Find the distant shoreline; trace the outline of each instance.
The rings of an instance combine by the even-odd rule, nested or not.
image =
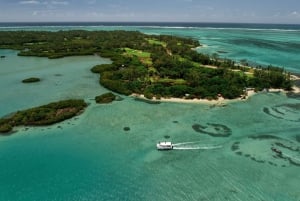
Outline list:
[[[183,25],[187,26],[188,25],[192,25],[204,27],[208,25],[212,25],[217,26],[226,25],[243,26],[243,27],[247,26],[247,25],[252,27],[255,26],[265,26],[263,27],[269,26],[273,26],[271,27],[278,26],[284,27],[289,26],[300,26],[300,24],[290,23],[249,23],[243,22],[245,23],[237,22],[203,22],[173,21],[160,21],[162,22],[156,21],[62,21],[64,22],[58,21],[41,21],[43,22],[35,21],[27,21],[29,22],[21,21],[14,21],[10,22],[0,22],[0,26],[9,24],[14,25],[31,25],[35,26],[46,25],[71,25],[69,26],[76,25],[91,25],[89,26],[98,25],[104,25],[108,26],[113,25],[127,25],[125,26],[134,25],[142,25],[140,24],[149,25],[160,25],[164,26],[171,25]]]

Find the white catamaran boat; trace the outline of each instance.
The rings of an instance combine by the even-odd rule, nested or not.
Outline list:
[[[173,148],[173,146],[171,142],[158,142],[157,145],[157,149],[160,150],[172,150]]]

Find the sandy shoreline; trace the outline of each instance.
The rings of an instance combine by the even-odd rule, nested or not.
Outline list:
[[[246,95],[239,98],[233,99],[224,99],[223,97],[219,97],[219,98],[214,100],[202,99],[195,99],[175,98],[174,97],[168,98],[163,98],[158,99],[154,97],[153,99],[148,99],[142,94],[135,94],[129,95],[132,97],[146,100],[150,101],[165,102],[184,103],[191,103],[208,104],[220,106],[225,106],[227,103],[239,101],[245,101],[257,93],[252,88],[246,90]],[[275,89],[271,88],[266,91],[272,93],[277,92],[288,93],[288,91],[281,89]],[[300,93],[300,86],[298,86],[294,85],[292,88],[292,92],[295,93]],[[295,81],[296,81],[300,80],[300,77],[295,75],[291,75],[291,79]]]
[[[228,103],[239,101],[245,101],[254,95],[258,93],[253,90],[248,90],[247,93],[247,95],[243,97],[234,99],[224,99],[223,97],[219,97],[219,98],[214,100],[202,99],[195,99],[175,98],[174,97],[168,98],[164,98],[156,99],[155,97],[152,99],[148,99],[142,94],[132,94],[131,97],[142,99],[150,101],[164,102],[183,103],[191,103],[206,104],[220,106],[224,106]],[[272,93],[279,92],[286,93],[289,92],[282,89],[269,89],[268,92]],[[293,87],[293,93],[300,93],[300,87],[294,86]]]
[[[294,82],[298,82],[298,85],[295,85],[291,88],[293,88],[293,93],[300,93],[300,85],[299,87],[300,80],[300,76],[292,74],[291,76],[291,80],[296,81]]]
[[[293,93],[300,93],[300,87],[294,86],[293,89]]]
[[[243,97],[244,98],[228,99],[224,99],[223,97],[219,97],[219,98],[214,100],[202,99],[193,99],[175,98],[174,97],[168,98],[164,98],[156,99],[155,97],[152,99],[148,99],[142,94],[132,94],[131,96],[135,98],[146,99],[144,100],[154,101],[165,102],[184,103],[191,103],[206,104],[217,105],[221,106],[226,105],[226,103],[238,101],[244,101],[248,99],[250,97],[256,94],[254,91],[255,90],[248,90],[247,92],[247,96]]]

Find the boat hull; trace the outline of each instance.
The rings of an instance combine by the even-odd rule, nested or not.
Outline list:
[[[170,143],[159,143],[156,145],[158,151],[159,150],[172,150],[173,149],[173,145]]]

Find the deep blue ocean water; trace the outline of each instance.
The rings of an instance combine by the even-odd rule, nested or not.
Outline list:
[[[50,60],[46,58],[26,57],[17,57],[17,51],[9,50],[0,50],[0,55],[6,55],[5,59],[0,59],[0,116],[4,116],[12,112],[67,98],[82,98],[90,104],[86,111],[80,116],[52,126],[42,127],[19,127],[14,135],[0,137],[0,201],[32,201],[39,200],[52,201],[145,200],[202,200],[221,201],[225,200],[262,201],[300,201],[300,195],[300,168],[300,95],[291,98],[282,93],[259,93],[248,100],[229,103],[225,107],[209,104],[193,104],[173,103],[149,104],[126,97],[121,101],[106,105],[96,105],[92,98],[108,90],[98,85],[98,76],[90,72],[91,66],[111,61],[97,56],[72,57]],[[298,25],[225,24],[166,23],[162,24],[152,23],[33,23],[0,23],[0,30],[48,30],[52,31],[80,29],[89,30],[138,30],[148,34],[171,34],[196,38],[204,45],[196,50],[211,54],[219,53],[220,57],[226,57],[238,61],[242,59],[259,64],[283,66],[295,73],[300,73],[299,63],[300,29]],[[157,152],[155,145],[159,140],[169,140],[178,144],[175,150],[167,152]],[[30,85],[21,84],[21,80],[30,76],[37,76],[42,78],[41,82]],[[283,151],[281,156],[271,150],[272,147]],[[130,131],[125,131],[123,127],[130,127]]]

